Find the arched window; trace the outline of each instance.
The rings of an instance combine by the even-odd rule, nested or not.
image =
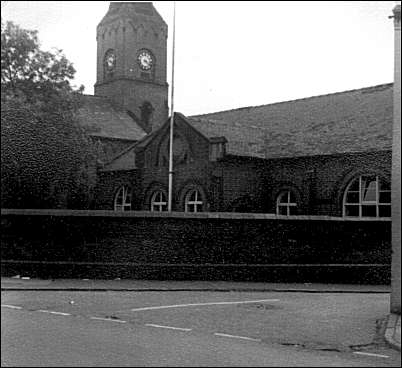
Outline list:
[[[201,193],[196,189],[192,189],[186,194],[185,199],[185,212],[202,212],[203,210],[203,202]]]
[[[343,200],[343,216],[348,217],[391,217],[391,190],[390,183],[383,180],[378,176],[374,175],[363,175],[351,181],[346,189]]]
[[[104,77],[112,77],[114,73],[116,66],[116,54],[114,50],[113,49],[109,49],[105,54],[103,63],[104,69]]]
[[[159,190],[154,193],[151,198],[151,211],[161,212],[163,211],[167,211],[167,202],[165,193],[163,191]]]
[[[297,205],[295,196],[293,192],[289,190],[285,190],[287,191],[283,191],[278,195],[276,205],[276,214],[279,215],[285,215],[287,216],[296,214]]]
[[[147,101],[140,106],[141,116],[141,120],[144,125],[145,123],[145,126],[149,126],[154,109],[151,103]]]
[[[126,186],[121,186],[118,190],[115,196],[114,203],[114,210],[117,211],[129,211],[131,210],[132,202],[132,191],[130,187]]]

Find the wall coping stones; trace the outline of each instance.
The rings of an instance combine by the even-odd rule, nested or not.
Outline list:
[[[288,216],[265,213],[245,213],[223,212],[205,212],[197,213],[175,212],[177,211],[167,212],[135,211],[119,212],[111,210],[78,210],[56,209],[7,209],[1,208],[1,216],[17,215],[24,216],[60,216],[83,217],[99,217],[138,218],[169,218],[202,219],[251,220],[285,220],[283,221],[296,220],[327,221],[335,221],[352,222],[356,221],[375,222],[392,222],[391,218],[350,218],[327,216],[318,216],[302,215]]]

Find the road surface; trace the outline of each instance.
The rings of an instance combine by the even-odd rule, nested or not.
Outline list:
[[[399,366],[400,354],[381,343],[376,334],[377,321],[386,316],[389,305],[389,294],[317,293],[243,292],[116,292],[23,291],[2,291],[1,366]]]

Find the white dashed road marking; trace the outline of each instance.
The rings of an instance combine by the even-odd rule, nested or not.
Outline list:
[[[252,338],[248,337],[233,335],[221,333],[214,333],[214,335],[224,337],[234,338],[246,340],[261,342],[261,339]]]
[[[97,320],[107,321],[112,322],[123,323],[127,323],[127,321],[115,319],[109,318],[92,317],[90,317],[90,319]]]
[[[376,357],[385,358],[389,358],[389,356],[378,354],[373,353],[359,352],[354,352],[354,354],[363,355]]]
[[[2,304],[1,307],[3,307],[13,309],[21,309],[23,308],[19,306],[7,305],[3,304],[5,305]]]
[[[182,304],[178,305],[156,306],[149,307],[135,308],[130,310],[134,312],[140,311],[155,310],[161,309],[176,308],[188,307],[197,306],[221,305],[225,305],[244,304],[250,303],[271,302],[275,302],[280,300],[278,299],[265,299],[263,300],[239,301],[229,302],[214,302],[204,303]]]
[[[48,313],[58,315],[69,316],[72,314],[61,312],[52,311],[46,310],[37,310],[37,312]]]
[[[176,330],[185,331],[187,332],[193,330],[189,328],[181,328],[177,327],[167,326],[152,324],[146,324],[146,326],[154,327],[159,328],[171,329]]]

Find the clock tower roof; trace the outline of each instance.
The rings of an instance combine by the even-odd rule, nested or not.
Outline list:
[[[163,26],[167,27],[166,23],[156,10],[151,2],[111,2],[108,11],[101,21],[98,25],[98,27],[105,26],[117,20],[124,18],[131,19],[135,21],[141,20],[145,20],[150,21],[156,24],[163,24]]]

